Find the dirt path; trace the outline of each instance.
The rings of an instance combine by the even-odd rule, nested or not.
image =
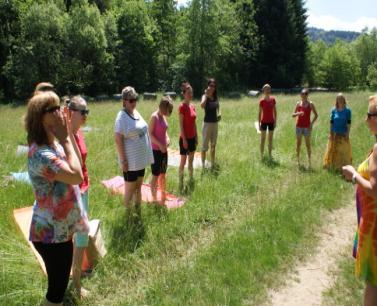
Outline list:
[[[326,289],[331,287],[332,282],[334,281],[330,273],[334,268],[341,253],[352,242],[356,225],[356,213],[353,201],[351,201],[345,206],[332,212],[324,223],[325,225],[320,229],[318,246],[313,253],[304,262],[300,262],[293,272],[287,277],[287,281],[285,285],[277,290],[271,290],[269,293],[269,301],[266,305],[275,305],[304,306],[321,305],[322,301],[322,294]],[[349,250],[350,256],[352,250]]]

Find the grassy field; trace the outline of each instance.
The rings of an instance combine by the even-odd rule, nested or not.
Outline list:
[[[246,98],[236,101],[221,99],[222,117],[219,133],[218,152],[219,172],[214,174],[195,171],[195,188],[182,208],[167,212],[145,204],[142,211],[143,219],[141,228],[128,227],[125,222],[125,213],[121,197],[110,195],[99,182],[119,174],[113,137],[114,119],[121,106],[119,102],[91,103],[88,125],[100,129],[86,134],[88,149],[88,167],[91,179],[90,202],[90,216],[102,220],[102,230],[108,253],[97,267],[93,276],[84,280],[84,286],[92,292],[90,298],[78,304],[88,305],[257,305],[265,301],[267,288],[281,284],[286,274],[298,260],[305,257],[315,245],[317,227],[321,224],[323,215],[340,206],[353,194],[353,188],[338,175],[322,170],[322,159],[327,141],[329,126],[329,113],[335,99],[335,93],[311,95],[320,116],[313,132],[313,171],[297,169],[295,158],[295,138],[294,121],[291,117],[298,96],[278,95],[278,126],[275,134],[274,161],[259,161],[259,137],[253,126],[258,110],[257,98]],[[1,180],[0,203],[0,305],[38,305],[45,293],[46,281],[30,250],[13,221],[12,210],[33,204],[32,188],[24,184]],[[16,145],[25,143],[25,133],[21,124],[25,107],[0,106],[0,175],[8,175],[12,171],[26,171],[26,157],[15,157]],[[368,92],[346,94],[354,115],[351,136],[355,166],[363,159],[374,142],[364,123]],[[169,132],[173,148],[178,149],[178,131],[177,100],[173,114],[169,121]],[[178,169],[170,167],[168,171],[168,190],[176,194],[178,190]],[[146,120],[156,107],[156,102],[139,102],[138,109]],[[204,114],[197,104],[199,130]],[[66,300],[67,305],[77,302],[68,294]],[[353,273],[351,268],[343,273]],[[148,168],[146,179],[151,175]],[[351,275],[349,285],[354,280]]]

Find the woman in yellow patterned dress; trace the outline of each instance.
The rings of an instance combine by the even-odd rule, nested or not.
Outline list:
[[[356,201],[358,213],[358,223],[356,253],[355,272],[356,276],[366,283],[364,294],[364,306],[377,305],[377,144],[375,144],[367,159],[359,166],[357,172],[352,166],[348,165],[343,167],[343,173],[346,179],[357,185],[356,192]],[[366,121],[369,128],[373,134],[377,135],[377,95],[369,97],[369,106]]]
[[[335,170],[341,170],[343,166],[348,165],[352,163],[351,144],[350,145],[349,135],[351,124],[351,110],[347,106],[346,100],[343,94],[339,93],[336,98],[335,107],[332,109],[330,119],[330,132],[329,139],[326,152],[324,158],[324,168]]]

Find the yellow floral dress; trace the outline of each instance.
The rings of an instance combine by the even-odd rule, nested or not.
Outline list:
[[[329,140],[324,158],[324,168],[336,170],[340,170],[343,166],[352,164],[352,158],[351,145],[349,140],[345,136],[336,134],[334,138]]]
[[[377,287],[377,199],[370,197],[358,184],[356,191],[356,203],[358,215],[358,229],[356,234],[354,254],[356,258],[355,269],[355,273],[358,278],[371,284]],[[358,171],[363,178],[369,181],[370,179],[369,164],[369,158],[358,166]]]

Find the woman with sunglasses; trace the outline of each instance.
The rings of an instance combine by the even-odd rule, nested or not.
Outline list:
[[[141,189],[145,173],[145,169],[148,165],[153,164],[154,160],[151,143],[148,131],[148,125],[140,114],[136,109],[136,104],[138,95],[133,87],[127,86],[122,91],[123,108],[118,114],[115,123],[115,141],[120,164],[122,169],[125,182],[125,196],[124,200],[128,215],[127,217],[129,222],[136,218],[137,221],[140,221],[141,215]],[[131,201],[134,197],[134,213],[132,210]]]
[[[149,133],[152,143],[154,162],[151,166],[152,173],[151,188],[153,200],[156,204],[157,200],[157,184],[161,192],[161,200],[160,205],[165,205],[166,195],[166,174],[168,162],[168,153],[167,151],[170,141],[167,131],[168,125],[166,117],[171,115],[173,108],[173,104],[171,98],[168,96],[164,96],[159,103],[159,109],[152,114],[149,125]]]
[[[72,236],[78,232],[86,235],[89,229],[87,217],[82,207],[80,192],[78,185],[83,182],[83,175],[80,161],[76,153],[76,143],[71,133],[70,123],[65,114],[60,108],[58,95],[51,91],[38,93],[29,100],[25,122],[29,147],[28,160],[28,171],[34,192],[35,200],[30,229],[30,239],[44,261],[48,277],[48,288],[44,305],[62,305],[64,294],[67,287],[72,263],[73,251]]]
[[[297,102],[295,110],[291,117],[297,118],[296,125],[296,146],[297,162],[300,167],[300,155],[302,139],[304,135],[307,152],[309,169],[311,168],[311,134],[314,122],[317,120],[318,116],[314,103],[308,100],[309,90],[304,88],[301,92],[301,101]],[[311,117],[312,112],[314,113],[314,117],[311,121]]]
[[[356,185],[356,201],[358,221],[358,228],[355,241],[355,249],[354,256],[356,257],[355,266],[355,273],[357,277],[365,283],[364,298],[364,305],[367,306],[377,305],[377,247],[376,243],[377,237],[377,216],[376,212],[377,202],[377,144],[375,144],[365,161],[360,164],[357,170],[352,166],[348,165],[343,167],[343,174],[346,180],[351,181]],[[366,122],[371,133],[377,136],[377,95],[370,97]]]
[[[88,216],[89,214],[89,199],[88,197],[89,181],[88,171],[86,166],[87,148],[83,134],[80,129],[86,122],[87,116],[89,113],[87,106],[87,102],[80,96],[75,96],[65,100],[67,116],[71,124],[72,133],[77,144],[78,150],[78,157],[80,158],[83,176],[84,177],[83,182],[79,185],[83,208]],[[72,271],[72,278],[74,286],[78,295],[82,298],[88,296],[88,291],[81,287],[81,270],[84,252],[88,245],[89,239],[88,234],[77,233],[74,238],[74,247]]]
[[[190,179],[190,184],[193,184],[194,180],[193,175],[193,164],[194,156],[198,142],[197,134],[196,119],[196,110],[194,105],[190,103],[193,96],[193,91],[191,85],[187,82],[183,90],[184,101],[180,105],[178,111],[179,111],[180,133],[179,145],[180,147],[180,153],[179,180],[179,189],[182,194],[184,187],[184,168],[186,164],[187,158],[188,154],[188,167]]]
[[[215,166],[215,152],[217,140],[218,132],[218,121],[220,120],[219,109],[219,103],[217,95],[216,80],[212,78],[208,80],[207,85],[208,86],[205,91],[201,101],[201,108],[205,110],[204,120],[202,128],[202,149],[201,153],[202,165],[203,169],[205,168],[206,154],[208,147],[209,143],[211,144],[210,148],[211,166],[213,169]]]
[[[347,106],[346,100],[343,94],[339,93],[336,98],[335,107],[332,109],[330,119],[330,132],[329,139],[326,152],[324,158],[324,168],[336,170],[340,170],[344,166],[352,163],[351,145],[350,143],[349,136],[351,124],[351,110]]]
[[[277,120],[276,102],[275,98],[271,94],[271,87],[269,84],[265,84],[262,89],[264,97],[260,100],[259,105],[259,111],[258,118],[259,126],[261,133],[261,140],[260,147],[261,159],[264,155],[264,151],[266,135],[268,129],[268,147],[269,157],[272,158],[273,139],[273,135]]]

